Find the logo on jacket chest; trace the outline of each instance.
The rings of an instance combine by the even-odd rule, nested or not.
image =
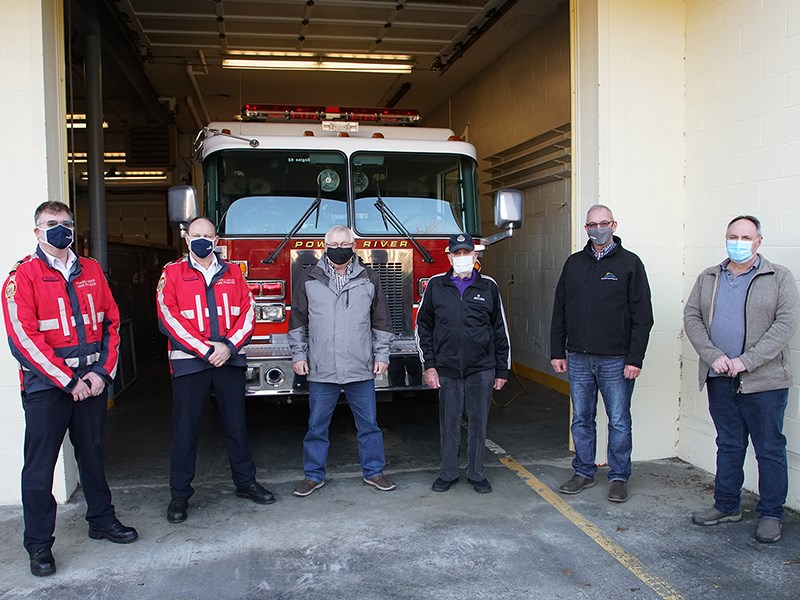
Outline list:
[[[87,287],[96,287],[97,284],[96,279],[92,278],[92,279],[77,280],[72,283],[76,289],[81,289]]]
[[[606,272],[601,278],[601,280],[608,281],[616,281],[619,279],[618,278],[614,273],[610,272]]]
[[[479,293],[472,297],[472,301],[486,302],[486,298],[484,297]]]

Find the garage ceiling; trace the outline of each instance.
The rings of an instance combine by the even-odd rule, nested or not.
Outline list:
[[[190,134],[198,129],[198,122],[232,119],[246,102],[359,106],[393,106],[419,109],[424,117],[562,6],[565,0],[120,0],[108,3],[112,13],[128,31],[132,51],[137,53],[155,93],[176,109],[179,129]],[[384,74],[304,71],[238,70],[222,68],[222,61],[230,51],[267,51],[356,54],[398,54],[410,56],[414,66],[411,74]],[[114,112],[125,113],[124,86],[114,84],[123,69],[115,69],[104,56],[106,105]],[[119,120],[131,123],[131,115],[118,114]],[[76,85],[75,99],[81,103]]]

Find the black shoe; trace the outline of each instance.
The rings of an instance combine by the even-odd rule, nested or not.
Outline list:
[[[432,490],[436,492],[444,492],[448,491],[450,487],[458,482],[460,478],[456,478],[453,480],[447,481],[440,477],[435,480],[432,486]]]
[[[41,577],[52,575],[56,573],[56,566],[54,558],[50,549],[46,548],[41,548],[30,553],[30,568],[31,572],[34,576]]]
[[[612,502],[616,502],[620,503],[625,502],[628,498],[627,484],[625,481],[617,480],[612,480],[610,484],[608,495],[608,500]]]
[[[171,523],[180,523],[186,520],[188,515],[188,498],[182,497],[174,497],[173,495],[167,509],[167,520]]]
[[[89,537],[92,539],[106,539],[112,542],[124,544],[133,542],[138,539],[138,533],[134,528],[124,526],[117,518],[112,521],[102,526],[90,526],[89,531]]]
[[[466,480],[473,485],[475,492],[480,493],[489,493],[492,491],[492,487],[486,478],[480,481],[473,480],[469,478]]]
[[[236,493],[237,497],[243,498],[247,498],[258,504],[266,505],[274,503],[275,499],[272,493],[257,482],[253,482],[252,484],[237,488]]]

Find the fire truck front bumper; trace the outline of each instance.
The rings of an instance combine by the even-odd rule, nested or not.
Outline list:
[[[308,389],[306,377],[296,375],[293,370],[290,350],[288,344],[274,343],[255,343],[247,346],[246,392],[247,396],[265,396],[304,395],[308,393]],[[394,341],[390,349],[390,362],[388,372],[375,378],[375,386],[378,392],[428,390],[422,379],[422,368],[414,341],[407,339],[400,339]]]

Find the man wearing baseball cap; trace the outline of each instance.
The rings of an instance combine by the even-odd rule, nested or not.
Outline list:
[[[465,412],[468,420],[467,445],[467,480],[479,494],[491,492],[492,488],[485,475],[483,457],[488,417],[493,391],[501,389],[507,381],[510,364],[510,344],[505,316],[498,287],[495,281],[475,270],[476,255],[474,241],[468,233],[451,235],[447,254],[451,269],[430,279],[418,309],[416,334],[420,358],[424,364],[424,380],[430,388],[439,389],[441,461],[440,475],[432,485],[433,492],[445,492],[459,480],[459,449],[461,438],[461,418]]]

